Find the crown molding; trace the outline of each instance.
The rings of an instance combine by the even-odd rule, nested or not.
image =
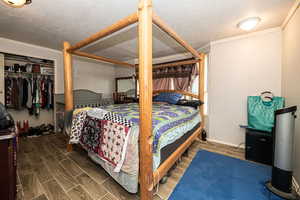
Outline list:
[[[224,43],[237,40],[243,39],[255,36],[271,33],[276,32],[281,32],[281,27],[274,27],[276,28],[271,28],[260,31],[258,31],[242,35],[241,35],[230,37],[224,39],[213,41],[209,44],[211,44],[211,46],[217,44]]]
[[[300,0],[295,0],[295,1],[294,5],[293,5],[284,21],[281,26],[282,29],[286,29],[285,28],[296,12],[300,6]]]
[[[30,47],[42,49],[57,53],[61,53],[63,51],[61,51],[54,49],[46,47],[33,44],[19,41],[17,40],[10,39],[8,38],[0,37],[0,40],[6,41],[17,45],[21,45]]]

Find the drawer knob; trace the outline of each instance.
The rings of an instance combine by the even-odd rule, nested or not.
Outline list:
[[[264,138],[260,138],[259,141],[264,142],[268,141]]]

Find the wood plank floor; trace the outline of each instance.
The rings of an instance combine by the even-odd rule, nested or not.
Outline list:
[[[33,138],[21,138],[19,144],[17,175],[18,200],[131,200],[135,200],[139,199],[138,194],[131,194],[127,192],[106,173],[103,169],[88,158],[86,152],[79,148],[74,148],[74,152],[66,153],[66,142],[63,134],[55,134],[53,135],[44,136]],[[154,200],[160,200],[167,199],[186,170],[193,158],[200,149],[204,149],[210,151],[242,159],[244,159],[244,150],[220,144],[208,142],[203,142],[199,140],[193,143],[189,151],[188,155],[182,157],[177,163],[176,167],[171,171],[171,175],[165,184],[160,184],[155,190]]]

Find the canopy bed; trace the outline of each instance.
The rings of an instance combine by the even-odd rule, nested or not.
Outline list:
[[[111,115],[126,115],[127,119],[122,119],[127,125],[132,123],[131,129],[133,130],[131,136],[132,140],[128,141],[128,148],[136,148],[138,160],[138,175],[132,179],[137,179],[140,185],[140,196],[142,200],[152,199],[153,191],[154,187],[198,136],[204,125],[203,120],[200,124],[200,118],[204,119],[203,112],[203,106],[199,106],[199,111],[189,107],[181,107],[177,105],[164,105],[153,104],[153,95],[156,94],[169,92],[185,95],[200,100],[204,100],[204,54],[198,52],[190,45],[182,39],[156,15],[152,12],[152,0],[139,0],[139,4],[138,11],[97,33],[71,46],[68,42],[64,42],[64,62],[65,112],[73,111],[74,107],[73,98],[72,56],[73,55],[81,56],[101,61],[115,64],[118,66],[135,68],[138,70],[139,94],[139,104],[125,104],[108,106],[103,108],[107,112],[111,112]],[[108,58],[83,52],[77,50],[128,26],[138,22],[138,34],[139,64],[137,65],[115,60]],[[190,64],[194,64],[198,67],[199,75],[199,93],[195,94],[182,90],[163,90],[153,91],[153,69],[167,68],[179,65]],[[191,53],[194,58],[169,64],[152,65],[152,22]],[[178,123],[166,135],[172,135],[175,131],[177,134],[188,132],[179,138],[184,138],[181,142],[175,141],[172,147],[165,145],[167,154],[159,153],[160,162],[157,162],[157,158],[154,154],[161,141],[156,138],[155,132],[159,132],[155,122],[158,124],[164,123],[169,120],[159,120],[166,116],[155,115],[162,112],[162,109],[166,113],[173,113],[169,119],[170,124],[174,120],[182,122],[180,125],[180,132],[176,127]],[[93,155],[90,157],[97,162],[116,179],[116,175],[122,180],[122,171],[117,174],[111,171],[111,169],[105,161],[99,159]],[[72,151],[72,143],[67,145],[68,151]],[[186,119],[190,119],[191,123],[182,123]],[[138,121],[135,125],[133,118],[138,117]],[[83,140],[83,147],[88,148],[84,142]],[[135,156],[128,153],[125,156]],[[126,179],[125,183],[131,180]],[[171,139],[166,136],[166,140]],[[126,159],[123,164],[126,165]],[[178,114],[177,112],[186,114]],[[165,149],[159,149],[161,151]]]

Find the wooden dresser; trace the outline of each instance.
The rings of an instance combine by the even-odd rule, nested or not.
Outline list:
[[[17,147],[16,134],[9,131],[0,131],[0,178],[0,195],[1,199],[6,200],[15,200],[16,198],[16,194],[17,190],[16,185],[16,173],[17,161],[16,157]]]

